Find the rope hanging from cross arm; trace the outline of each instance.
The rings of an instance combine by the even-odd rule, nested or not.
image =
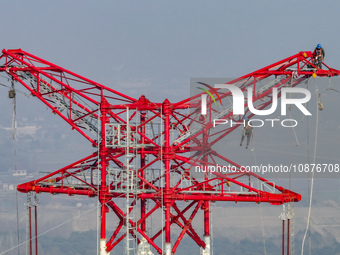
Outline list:
[[[305,240],[307,236],[307,234],[310,228],[311,212],[312,206],[312,202],[314,186],[314,170],[312,173],[310,190],[309,209],[308,208],[307,222],[306,229],[303,238],[301,250],[301,255],[305,254],[304,253],[304,248]],[[317,109],[316,113],[315,138],[314,151],[313,160],[313,164],[315,164],[316,160],[317,143],[318,135],[319,117],[318,111]],[[318,90],[317,84],[316,86],[316,93],[318,96],[319,91]]]

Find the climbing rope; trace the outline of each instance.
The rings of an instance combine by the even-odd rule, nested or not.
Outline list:
[[[300,145],[298,139],[295,128],[296,127],[292,125],[292,127],[294,136],[296,143],[297,148],[299,145]],[[290,109],[289,107],[289,118],[292,119],[291,107]],[[292,120],[291,123],[292,124]]]
[[[263,207],[261,202],[260,204],[260,212],[261,220],[262,236],[263,241],[262,239],[263,244],[264,254],[265,255],[267,255],[266,246],[266,239],[264,226],[263,211]],[[257,166],[257,162],[255,149],[253,147],[251,150],[253,153],[254,162],[255,166]],[[259,188],[260,183],[259,185],[259,180],[257,177],[257,184]],[[254,147],[256,147],[254,143],[253,142]]]
[[[304,246],[307,234],[310,229],[310,221],[311,217],[312,201],[313,196],[314,180],[314,170],[312,173],[311,180],[310,193],[309,202],[309,206],[307,218],[307,224],[305,232],[302,243],[301,251],[301,255],[303,255],[304,251]],[[313,164],[315,164],[316,158],[317,145],[319,120],[319,112],[317,108],[316,115],[316,121],[315,138],[314,151],[313,160]],[[318,89],[317,84],[316,86],[316,95],[318,96],[319,92]],[[309,249],[311,253],[311,245],[309,245],[310,248]],[[318,101],[318,97],[317,96],[317,99]]]
[[[16,132],[16,100],[14,84],[14,79],[11,80],[11,85],[9,93],[9,97],[13,99],[13,106],[12,125],[12,134],[14,149],[14,171],[18,170],[17,169],[17,151]],[[20,243],[19,224],[19,218],[18,199],[18,191],[16,191],[16,217],[17,223],[16,221],[17,229],[17,241],[18,245]],[[20,250],[18,246],[18,255],[20,255]],[[1,84],[2,85],[6,87],[8,86]]]

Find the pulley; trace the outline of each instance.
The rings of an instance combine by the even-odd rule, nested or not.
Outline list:
[[[11,84],[11,89],[9,90],[9,94],[8,95],[10,99],[11,99],[15,98],[16,94],[14,86],[14,80],[12,77]]]
[[[318,96],[318,102],[317,100],[318,104],[318,109],[321,111],[324,109],[323,104],[321,101],[321,93],[319,93]]]
[[[15,98],[16,94],[16,93],[14,89],[13,89],[9,90],[9,92],[8,97],[12,99]]]

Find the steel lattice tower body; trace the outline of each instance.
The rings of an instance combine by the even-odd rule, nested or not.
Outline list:
[[[29,192],[57,194],[80,195],[99,198],[101,206],[100,254],[109,254],[118,243],[125,239],[127,243],[127,253],[151,254],[150,245],[160,254],[174,254],[184,235],[190,236],[201,249],[201,254],[210,255],[210,202],[225,201],[279,204],[300,201],[301,196],[252,173],[242,171],[241,166],[214,150],[213,146],[242,124],[214,131],[213,119],[227,119],[241,122],[245,116],[253,117],[246,103],[244,116],[234,116],[229,101],[231,93],[225,91],[210,89],[210,93],[216,93],[223,106],[223,110],[216,110],[214,104],[208,105],[207,114],[203,116],[201,112],[201,97],[202,93],[179,102],[173,103],[166,99],[163,103],[150,102],[143,94],[138,100],[76,74],[19,49],[15,50],[3,50],[0,59],[0,71],[6,73],[16,82],[28,89],[32,95],[41,101],[89,141],[94,150],[92,154],[41,178],[19,185],[18,190],[25,193]],[[340,71],[330,68],[323,63],[325,69],[319,69],[313,65],[313,52],[302,52],[227,83],[238,87],[243,92],[253,89],[253,101],[257,109],[262,110],[271,104],[273,88],[294,87],[313,76],[330,77],[339,75]],[[231,174],[205,172],[200,176],[192,176],[192,169],[196,166],[213,166],[217,159],[235,167],[237,171]],[[147,229],[147,221],[157,213],[161,213],[165,223],[152,234]],[[194,226],[194,220],[199,210],[203,210],[204,233],[198,233]],[[116,215],[119,223],[116,229],[107,229],[106,220],[108,213]],[[176,225],[181,230],[177,239],[171,239],[171,230]],[[126,202],[124,207],[117,206],[117,201],[122,199]],[[164,245],[159,239],[163,234],[165,238]],[[106,235],[107,230],[111,232],[111,236]]]

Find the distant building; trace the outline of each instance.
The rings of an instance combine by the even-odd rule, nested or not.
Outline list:
[[[27,174],[27,170],[14,170],[13,176],[26,176]]]

